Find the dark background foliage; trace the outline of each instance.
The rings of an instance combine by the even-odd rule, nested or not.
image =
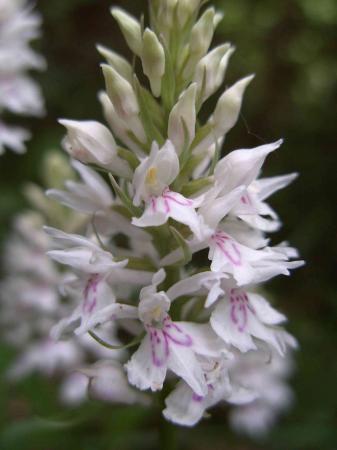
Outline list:
[[[212,418],[193,430],[177,430],[183,449],[288,450],[337,450],[336,337],[337,300],[336,295],[336,147],[337,3],[333,0],[226,0],[216,0],[216,6],[225,11],[225,18],[219,27],[215,42],[230,41],[238,47],[229,67],[226,84],[230,85],[236,79],[253,71],[257,75],[247,92],[238,126],[228,136],[224,151],[255,145],[284,137],[285,143],[279,152],[271,156],[266,165],[264,174],[271,175],[297,171],[302,175],[290,188],[275,195],[271,202],[286,222],[283,229],[273,240],[286,239],[299,248],[307,264],[290,278],[274,280],[268,287],[275,297],[277,305],[290,319],[289,328],[299,339],[301,348],[296,357],[297,369],[292,380],[296,395],[295,406],[265,439],[255,442],[231,433],[226,423],[225,410],[217,409]],[[37,7],[44,17],[43,38],[34,44],[48,59],[48,72],[35,75],[44,90],[48,113],[42,120],[21,119],[21,123],[29,125],[34,134],[25,157],[8,153],[0,160],[0,238],[5,241],[12,216],[26,206],[21,190],[27,181],[43,182],[41,164],[47,150],[57,149],[64,130],[55,122],[59,117],[101,120],[101,111],[95,95],[103,85],[95,43],[101,43],[128,54],[126,47],[109,12],[110,0],[37,0]],[[103,406],[94,402],[75,411],[62,411],[57,403],[53,382],[33,376],[14,387],[2,382],[0,389],[0,450],[111,450],[163,448],[156,445],[159,421],[158,412],[148,412],[138,408]],[[138,17],[146,7],[146,1],[116,1]],[[5,345],[0,350],[0,368],[3,373],[13,355]]]

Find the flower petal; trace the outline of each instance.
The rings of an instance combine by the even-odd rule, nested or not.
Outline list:
[[[130,360],[126,363],[125,367],[127,371],[129,382],[133,385],[142,390],[150,389],[153,391],[161,390],[166,376],[167,369],[167,365],[158,366],[153,363],[150,337],[146,335],[137,350],[132,356]]]
[[[208,389],[202,369],[192,349],[191,348],[175,344],[170,344],[170,354],[168,360],[168,368],[178,376],[182,378],[193,390],[198,395],[204,396],[207,392]]]

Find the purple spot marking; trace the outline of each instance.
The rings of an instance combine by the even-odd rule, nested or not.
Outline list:
[[[229,237],[229,236],[222,232],[217,232],[213,235],[213,239],[218,247],[221,251],[232,264],[239,267],[242,263],[241,254],[234,240]]]
[[[169,202],[167,198],[163,196],[165,208],[166,215],[167,214],[170,212],[170,207]]]
[[[248,318],[248,312],[255,314],[254,308],[249,304],[249,300],[247,295],[245,292],[238,289],[231,289],[230,298],[231,307],[230,314],[232,322],[237,326],[239,331],[242,332],[245,330],[247,324]]]
[[[96,306],[97,304],[97,289],[98,285],[101,280],[101,278],[99,274],[93,274],[88,280],[83,292],[84,297],[83,308],[83,312],[87,314],[91,314]]]
[[[153,213],[155,213],[157,210],[157,199],[155,197],[151,197],[151,205]]]
[[[165,199],[169,200],[178,204],[182,206],[191,206],[193,205],[193,201],[185,198],[179,194],[176,193],[171,191],[167,188],[163,191],[162,197]]]
[[[161,330],[155,329],[151,326],[146,327],[149,333],[151,345],[152,360],[154,365],[158,367],[161,367],[166,364],[170,352],[169,347],[170,343],[182,346],[189,347],[193,344],[192,338],[183,331],[179,326],[172,322],[169,316],[166,316],[163,322],[163,327]]]
[[[241,200],[242,203],[250,205],[252,204],[251,200],[247,192],[245,195],[241,196],[240,200]]]
[[[195,393],[193,393],[192,398],[193,401],[197,402],[201,402],[204,398],[203,396],[198,395]]]

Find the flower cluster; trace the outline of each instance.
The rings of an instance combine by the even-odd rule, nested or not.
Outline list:
[[[74,211],[67,211],[55,202],[49,202],[44,196],[43,190],[36,185],[30,184],[25,189],[32,208],[17,216],[14,222],[12,233],[6,244],[2,259],[6,273],[0,286],[1,314],[0,322],[2,338],[12,347],[17,350],[17,355],[7,373],[8,381],[18,381],[34,372],[59,381],[60,387],[60,398],[63,403],[71,405],[77,404],[87,399],[87,390],[89,386],[88,375],[93,379],[90,388],[90,396],[107,401],[118,401],[121,397],[125,403],[139,402],[144,403],[148,402],[147,397],[131,388],[122,377],[123,369],[119,360],[123,355],[123,351],[118,348],[114,351],[108,350],[96,342],[88,335],[82,335],[70,340],[57,341],[49,338],[49,330],[55,322],[61,319],[64,312],[65,302],[59,288],[73,274],[61,271],[59,266],[49,259],[45,252],[52,243],[41,227],[46,221],[56,223],[69,231],[81,229],[88,224],[86,218]],[[74,177],[74,173],[63,158],[56,154],[50,153],[43,168],[50,187],[59,187],[67,176]],[[121,345],[117,338],[114,326],[100,327],[100,333],[117,347]],[[79,169],[85,178],[90,176],[90,170],[80,166]],[[111,378],[121,380],[116,386],[110,384]],[[95,365],[88,367],[89,361],[97,361]],[[101,363],[102,358],[110,361]]]
[[[234,406],[231,420],[236,426],[263,430],[273,411],[282,409],[279,401],[267,394],[280,385],[286,372],[279,363],[296,345],[296,340],[281,326],[287,318],[271,306],[260,290],[260,284],[278,275],[289,275],[289,270],[301,266],[296,250],[284,243],[272,246],[265,233],[278,230],[281,224],[279,217],[266,201],[269,196],[290,183],[297,174],[260,179],[261,169],[268,155],[280,148],[282,140],[252,148],[235,150],[221,158],[220,150],[226,136],[238,119],[244,92],[253,76],[241,79],[221,94],[210,117],[203,123],[203,104],[223,86],[226,69],[234,47],[226,43],[209,51],[213,35],[221,16],[211,7],[204,10],[201,0],[155,0],[150,3],[150,29],[117,7],[111,10],[135,58],[134,66],[113,51],[101,46],[97,47],[106,61],[102,66],[106,88],[99,96],[109,128],[95,121],[59,120],[68,129],[62,145],[74,160],[82,181],[67,181],[64,189],[52,189],[47,192],[50,197],[87,217],[87,225],[77,234],[50,227],[44,228],[53,244],[48,254],[56,262],[66,267],[70,274],[62,283],[62,291],[68,302],[62,311],[63,317],[51,330],[51,339],[61,339],[73,332],[78,337],[88,334],[104,346],[116,348],[100,334],[101,327],[115,329],[122,341],[124,370],[110,380],[112,385],[123,380],[141,391],[170,391],[165,400],[164,417],[177,424],[192,426],[200,420],[208,409],[222,401]],[[139,66],[148,82],[142,86],[135,71]],[[256,379],[267,380],[264,388]],[[252,414],[256,427],[247,419]]]
[[[6,110],[14,114],[40,116],[44,111],[43,101],[39,87],[26,73],[29,69],[36,69],[40,70],[45,68],[45,60],[29,47],[30,40],[36,39],[40,34],[39,30],[41,23],[40,16],[23,0],[0,0],[0,90],[1,94],[0,101],[0,112]],[[25,150],[25,141],[31,136],[28,131],[20,127],[7,125],[0,119],[0,155],[7,148],[22,154]]]

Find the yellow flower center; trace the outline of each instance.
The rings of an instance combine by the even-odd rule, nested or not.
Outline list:
[[[156,186],[158,182],[157,175],[157,168],[155,167],[151,167],[148,171],[146,177],[146,184],[147,184],[152,187],[154,187]]]
[[[162,309],[159,305],[151,311],[152,320],[156,322],[159,322],[161,319],[162,313]]]

